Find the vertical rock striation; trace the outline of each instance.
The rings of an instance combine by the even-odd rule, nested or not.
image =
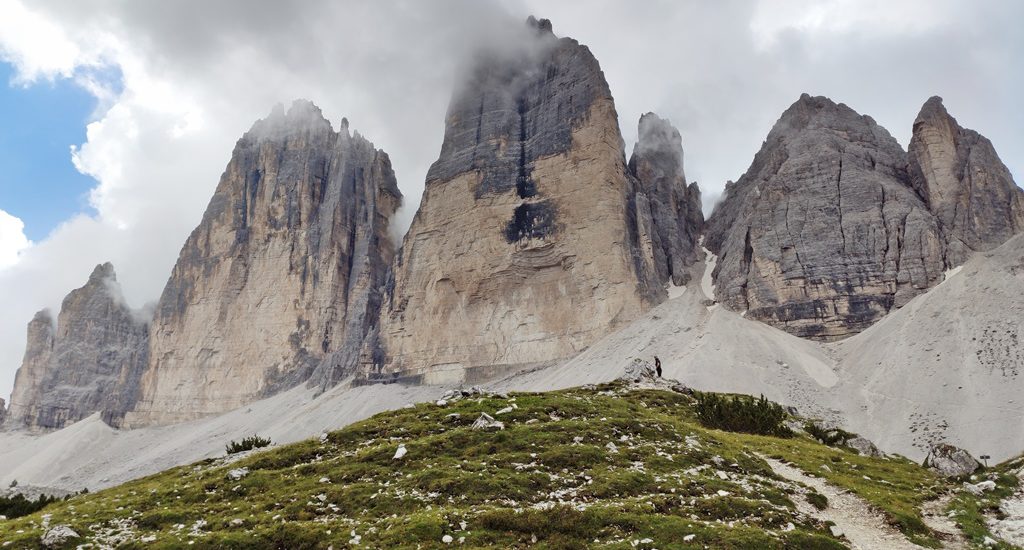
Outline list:
[[[258,398],[308,380],[325,358],[347,347],[356,349],[377,318],[383,285],[396,249],[388,236],[389,220],[402,201],[388,156],[358,134],[350,135],[345,119],[337,133],[314,104],[297,100],[286,113],[280,108],[256,124],[237,143],[231,159],[202,220],[186,242],[159,301],[152,326],[151,359],[141,385],[141,400],[127,421],[131,425],[177,422],[233,409]],[[337,368],[324,368],[324,378],[333,379],[346,375]]]
[[[660,280],[670,280],[677,286],[688,283],[688,266],[702,258],[698,242],[704,226],[700,192],[696,182],[687,185],[683,167],[683,152],[680,133],[670,122],[652,113],[646,113],[639,120],[638,134],[639,138],[629,162],[629,170],[638,182],[637,204],[641,243],[649,243],[654,269]]]
[[[549,21],[530,19],[522,49],[482,55],[450,102],[441,154],[429,171],[420,207],[405,238],[390,298],[382,317],[379,341],[365,351],[364,372],[370,380],[413,379],[428,382],[468,380],[477,374],[547,362],[571,356],[664,298],[662,285],[647,267],[640,249],[634,200],[636,182],[629,176],[612,96],[596,59],[587,48],[570,39],[554,37]]]
[[[36,313],[28,325],[26,347],[21,366],[16,373],[8,416],[10,423],[24,425],[37,415],[41,385],[53,366],[52,357],[55,323],[50,311],[45,309]]]
[[[805,94],[781,116],[746,173],[736,182],[727,184],[725,197],[708,221],[705,245],[720,256],[714,273],[718,300],[734,309],[800,336],[830,341],[856,333],[943,279],[943,242],[934,216],[910,185],[906,154],[885,129],[844,105]]]
[[[100,411],[105,421],[113,425],[119,425],[125,414],[134,404],[138,382],[147,359],[148,328],[140,313],[132,311],[124,302],[112,264],[106,263],[96,267],[85,286],[73,291],[64,299],[56,324],[47,310],[38,313],[28,325],[28,340],[22,366],[17,373],[9,414],[11,424],[33,428],[60,428]]]
[[[932,97],[923,106],[914,123],[912,138],[909,147],[909,161],[911,182],[936,216],[946,244],[946,266],[952,267],[963,263],[972,251],[986,251],[998,246],[1015,234],[1024,231],[1024,192],[1016,185],[1009,171],[999,158],[989,140],[972,130],[962,128],[946,110],[940,97]]]

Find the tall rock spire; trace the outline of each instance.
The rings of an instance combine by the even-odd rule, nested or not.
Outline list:
[[[467,380],[478,374],[548,362],[571,356],[665,297],[661,283],[644,263],[632,200],[637,189],[627,170],[613,99],[597,61],[585,46],[553,34],[550,22],[531,18],[521,47],[482,55],[450,102],[441,154],[429,171],[421,204],[404,242],[389,303],[383,313],[379,343],[364,356],[366,374],[370,379]]]
[[[326,357],[348,346],[356,349],[377,319],[381,290],[396,250],[387,233],[390,220],[402,200],[388,156],[358,134],[350,135],[346,121],[336,133],[317,107],[308,101],[296,101],[286,112],[280,107],[240,138],[202,221],[186,242],[158,304],[152,326],[151,360],[142,381],[139,404],[127,421],[131,425],[170,423],[226,411],[307,380]],[[333,370],[324,376],[343,376]]]
[[[701,259],[698,242],[703,229],[704,220],[701,208],[701,197],[699,188],[695,182],[687,186],[683,165],[683,149],[679,132],[670,122],[652,113],[646,113],[640,119],[638,129],[638,141],[629,162],[630,173],[639,181],[637,199],[642,241],[650,239],[653,267],[661,281],[670,280],[677,286],[688,283],[688,266]]]
[[[731,308],[800,336],[825,340],[841,338],[860,331],[943,278],[943,245],[934,216],[910,186],[905,152],[885,129],[844,105],[804,94],[778,120],[747,172],[736,182],[726,186],[726,195],[709,220],[705,245],[719,255],[715,276],[717,298]]]
[[[145,321],[125,304],[112,264],[97,265],[84,286],[71,292],[63,301],[60,313],[55,324],[48,310],[40,311],[29,324],[27,345],[22,365],[17,374],[9,414],[10,424],[32,428],[61,428],[100,411],[105,421],[113,425],[119,425],[124,415],[134,404],[139,378],[146,363],[148,330]]]
[[[909,161],[911,182],[936,216],[947,246],[946,263],[949,268],[963,263],[972,251],[990,250],[1024,229],[1024,192],[1015,183],[1009,171],[997,155],[990,141],[973,130],[962,128],[946,110],[940,97],[935,96],[926,102],[915,120],[909,150]]]

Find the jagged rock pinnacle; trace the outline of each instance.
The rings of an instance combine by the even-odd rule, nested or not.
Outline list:
[[[915,121],[909,151],[909,170],[912,184],[937,218],[946,245],[945,262],[948,268],[964,263],[972,251],[987,251],[1001,244],[1015,234],[1024,231],[1024,191],[1017,187],[1009,171],[1000,159],[990,141],[974,131],[961,127],[947,111],[940,97],[934,96],[925,101]]]

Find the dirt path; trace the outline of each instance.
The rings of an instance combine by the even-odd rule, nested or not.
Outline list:
[[[809,476],[799,469],[770,458],[764,457],[776,474],[784,478],[810,487],[828,499],[828,507],[823,510],[816,509],[803,498],[794,499],[798,509],[802,513],[823,521],[832,521],[850,543],[852,548],[860,550],[917,550],[921,547],[910,542],[897,530],[889,525],[883,514],[873,509],[864,501],[855,495],[840,489],[819,478]]]
[[[922,507],[922,518],[926,525],[937,533],[938,537],[943,543],[943,548],[954,550],[966,550],[971,548],[963,534],[954,521],[948,517],[946,511],[955,493],[948,493],[936,499],[928,502]]]
[[[1018,546],[1024,547],[1024,468],[1017,471],[1017,475],[1021,480],[1021,485],[1014,494],[1000,502],[1001,517],[988,517],[987,524],[993,535],[1008,543]]]

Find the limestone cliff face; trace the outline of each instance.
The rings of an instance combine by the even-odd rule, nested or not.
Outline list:
[[[906,154],[885,129],[846,106],[822,97],[803,96],[782,115],[746,173],[737,182],[726,185],[726,196],[709,219],[705,245],[720,256],[714,273],[717,299],[729,307],[803,337],[832,340],[858,332],[942,279],[943,243],[935,218],[910,185]]]
[[[403,245],[389,301],[382,317],[379,342],[364,355],[364,372],[371,380],[403,378],[432,382],[468,379],[479,373],[567,358],[636,316],[665,295],[660,281],[647,267],[639,244],[635,206],[636,182],[629,176],[612,96],[598,64],[589,50],[572,39],[554,37],[549,22],[530,19],[532,33],[523,49],[515,54],[483,56],[450,102],[441,154],[429,171],[422,201]]]
[[[949,268],[963,263],[972,251],[986,251],[996,247],[1024,229],[1024,193],[1015,183],[1009,171],[999,158],[989,140],[972,130],[962,128],[946,110],[940,97],[932,97],[924,105],[914,123],[913,134],[909,147],[909,161],[911,181],[936,216],[947,247],[945,260]]]
[[[37,415],[40,388],[43,381],[48,375],[53,365],[51,361],[55,328],[55,322],[49,310],[38,311],[28,325],[26,347],[21,366],[16,373],[8,416],[10,424],[24,425],[26,420],[33,418]]]
[[[700,190],[696,183],[687,185],[683,168],[683,149],[679,132],[669,121],[662,119],[652,112],[641,116],[638,131],[639,138],[629,162],[630,172],[638,182],[637,204],[641,243],[650,247],[650,252],[644,254],[653,260],[652,268],[661,280],[671,280],[676,286],[688,283],[688,266],[702,258],[698,242],[703,229],[704,220],[701,208]]]
[[[357,133],[351,136],[345,120],[337,133],[313,104],[297,100],[286,113],[281,108],[259,122],[240,139],[203,218],[185,244],[159,301],[152,326],[151,359],[141,384],[141,400],[127,422],[132,425],[176,422],[225,411],[309,379],[322,360],[347,345],[357,348],[377,317],[381,289],[395,252],[387,228],[402,199],[387,155]],[[329,376],[344,375],[331,370]]]
[[[112,264],[107,263],[96,267],[85,286],[73,291],[65,298],[55,326],[50,313],[44,310],[38,313],[28,325],[28,340],[23,363],[16,376],[9,417],[10,424],[32,428],[61,428],[99,411],[110,425],[119,425],[125,413],[134,403],[139,378],[147,356],[148,327],[144,321],[124,303]]]

